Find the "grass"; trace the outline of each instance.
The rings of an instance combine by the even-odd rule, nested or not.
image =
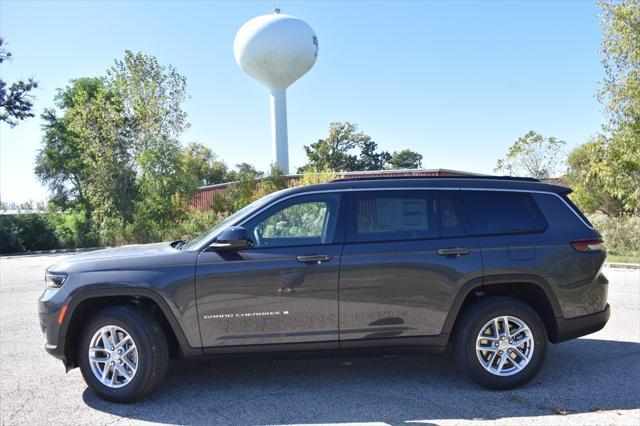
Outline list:
[[[607,262],[614,263],[640,263],[640,256],[636,254],[630,253],[627,253],[619,255],[608,254],[606,260]]]

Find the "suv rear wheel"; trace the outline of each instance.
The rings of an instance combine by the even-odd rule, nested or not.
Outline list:
[[[473,306],[463,315],[461,326],[457,331],[454,342],[457,362],[469,377],[482,386],[492,389],[510,389],[524,385],[536,375],[542,366],[547,350],[547,339],[546,330],[540,317],[531,307],[516,299],[504,297],[485,298]]]
[[[123,306],[104,308],[91,318],[81,334],[77,357],[82,374],[86,382],[101,398],[115,402],[133,402],[143,397],[153,390],[163,379],[168,366],[168,346],[166,337],[160,325],[153,316],[138,308]]]

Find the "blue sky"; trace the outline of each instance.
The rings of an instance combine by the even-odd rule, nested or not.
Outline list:
[[[278,1],[281,11],[307,20],[318,36],[320,49],[315,68],[288,89],[289,153],[292,170],[305,162],[303,147],[326,135],[331,121],[351,121],[375,139],[381,148],[390,151],[408,148],[424,154],[423,166],[491,173],[496,161],[517,138],[531,129],[566,140],[571,148],[597,133],[603,120],[602,107],[594,97],[602,74],[599,52],[598,6],[591,2],[322,2]],[[161,63],[174,65],[187,79],[190,98],[184,105],[191,124],[181,141],[198,141],[211,147],[230,166],[247,161],[266,171],[271,160],[268,90],[241,71],[234,61],[232,45],[236,31],[249,18],[272,11],[273,1],[243,2],[37,2],[1,0],[0,5],[0,30],[15,58],[0,69],[3,80],[34,76],[41,84],[36,93],[36,114],[53,105],[54,93],[74,78],[103,75],[116,58],[121,58],[126,49],[155,55]],[[40,143],[40,117],[23,122],[13,129],[0,123],[0,195],[4,201],[43,200],[47,192],[33,176],[33,162]]]

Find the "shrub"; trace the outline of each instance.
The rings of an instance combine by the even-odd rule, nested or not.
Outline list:
[[[94,230],[93,223],[83,212],[70,212],[66,213],[54,213],[49,215],[50,221],[54,228],[54,232],[59,243],[58,248],[96,247],[100,244],[98,236]]]
[[[593,225],[603,236],[607,250],[610,254],[617,255],[623,255],[633,257],[640,259],[640,216],[630,216],[614,217],[608,216],[602,213],[596,213],[588,216]]]
[[[59,244],[52,224],[48,215],[39,213],[36,214],[4,215],[0,216],[0,253],[11,253],[29,251],[46,250],[58,248]]]
[[[309,170],[305,171],[299,182],[300,185],[305,185],[320,184],[325,183],[340,177],[341,176],[337,173],[328,169],[323,170]]]
[[[223,220],[226,216],[226,214],[212,211],[202,211],[194,209],[190,211],[184,216],[183,220],[178,223],[171,233],[171,239],[174,240],[190,239],[205,231]]]

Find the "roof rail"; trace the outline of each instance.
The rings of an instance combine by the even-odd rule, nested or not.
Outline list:
[[[542,182],[538,179],[529,177],[501,176],[480,175],[468,176],[410,176],[383,176],[361,177],[352,177],[340,178],[329,181],[332,182],[343,182],[381,180],[410,180],[433,179],[455,179],[478,180],[496,180],[513,181],[536,182]]]

